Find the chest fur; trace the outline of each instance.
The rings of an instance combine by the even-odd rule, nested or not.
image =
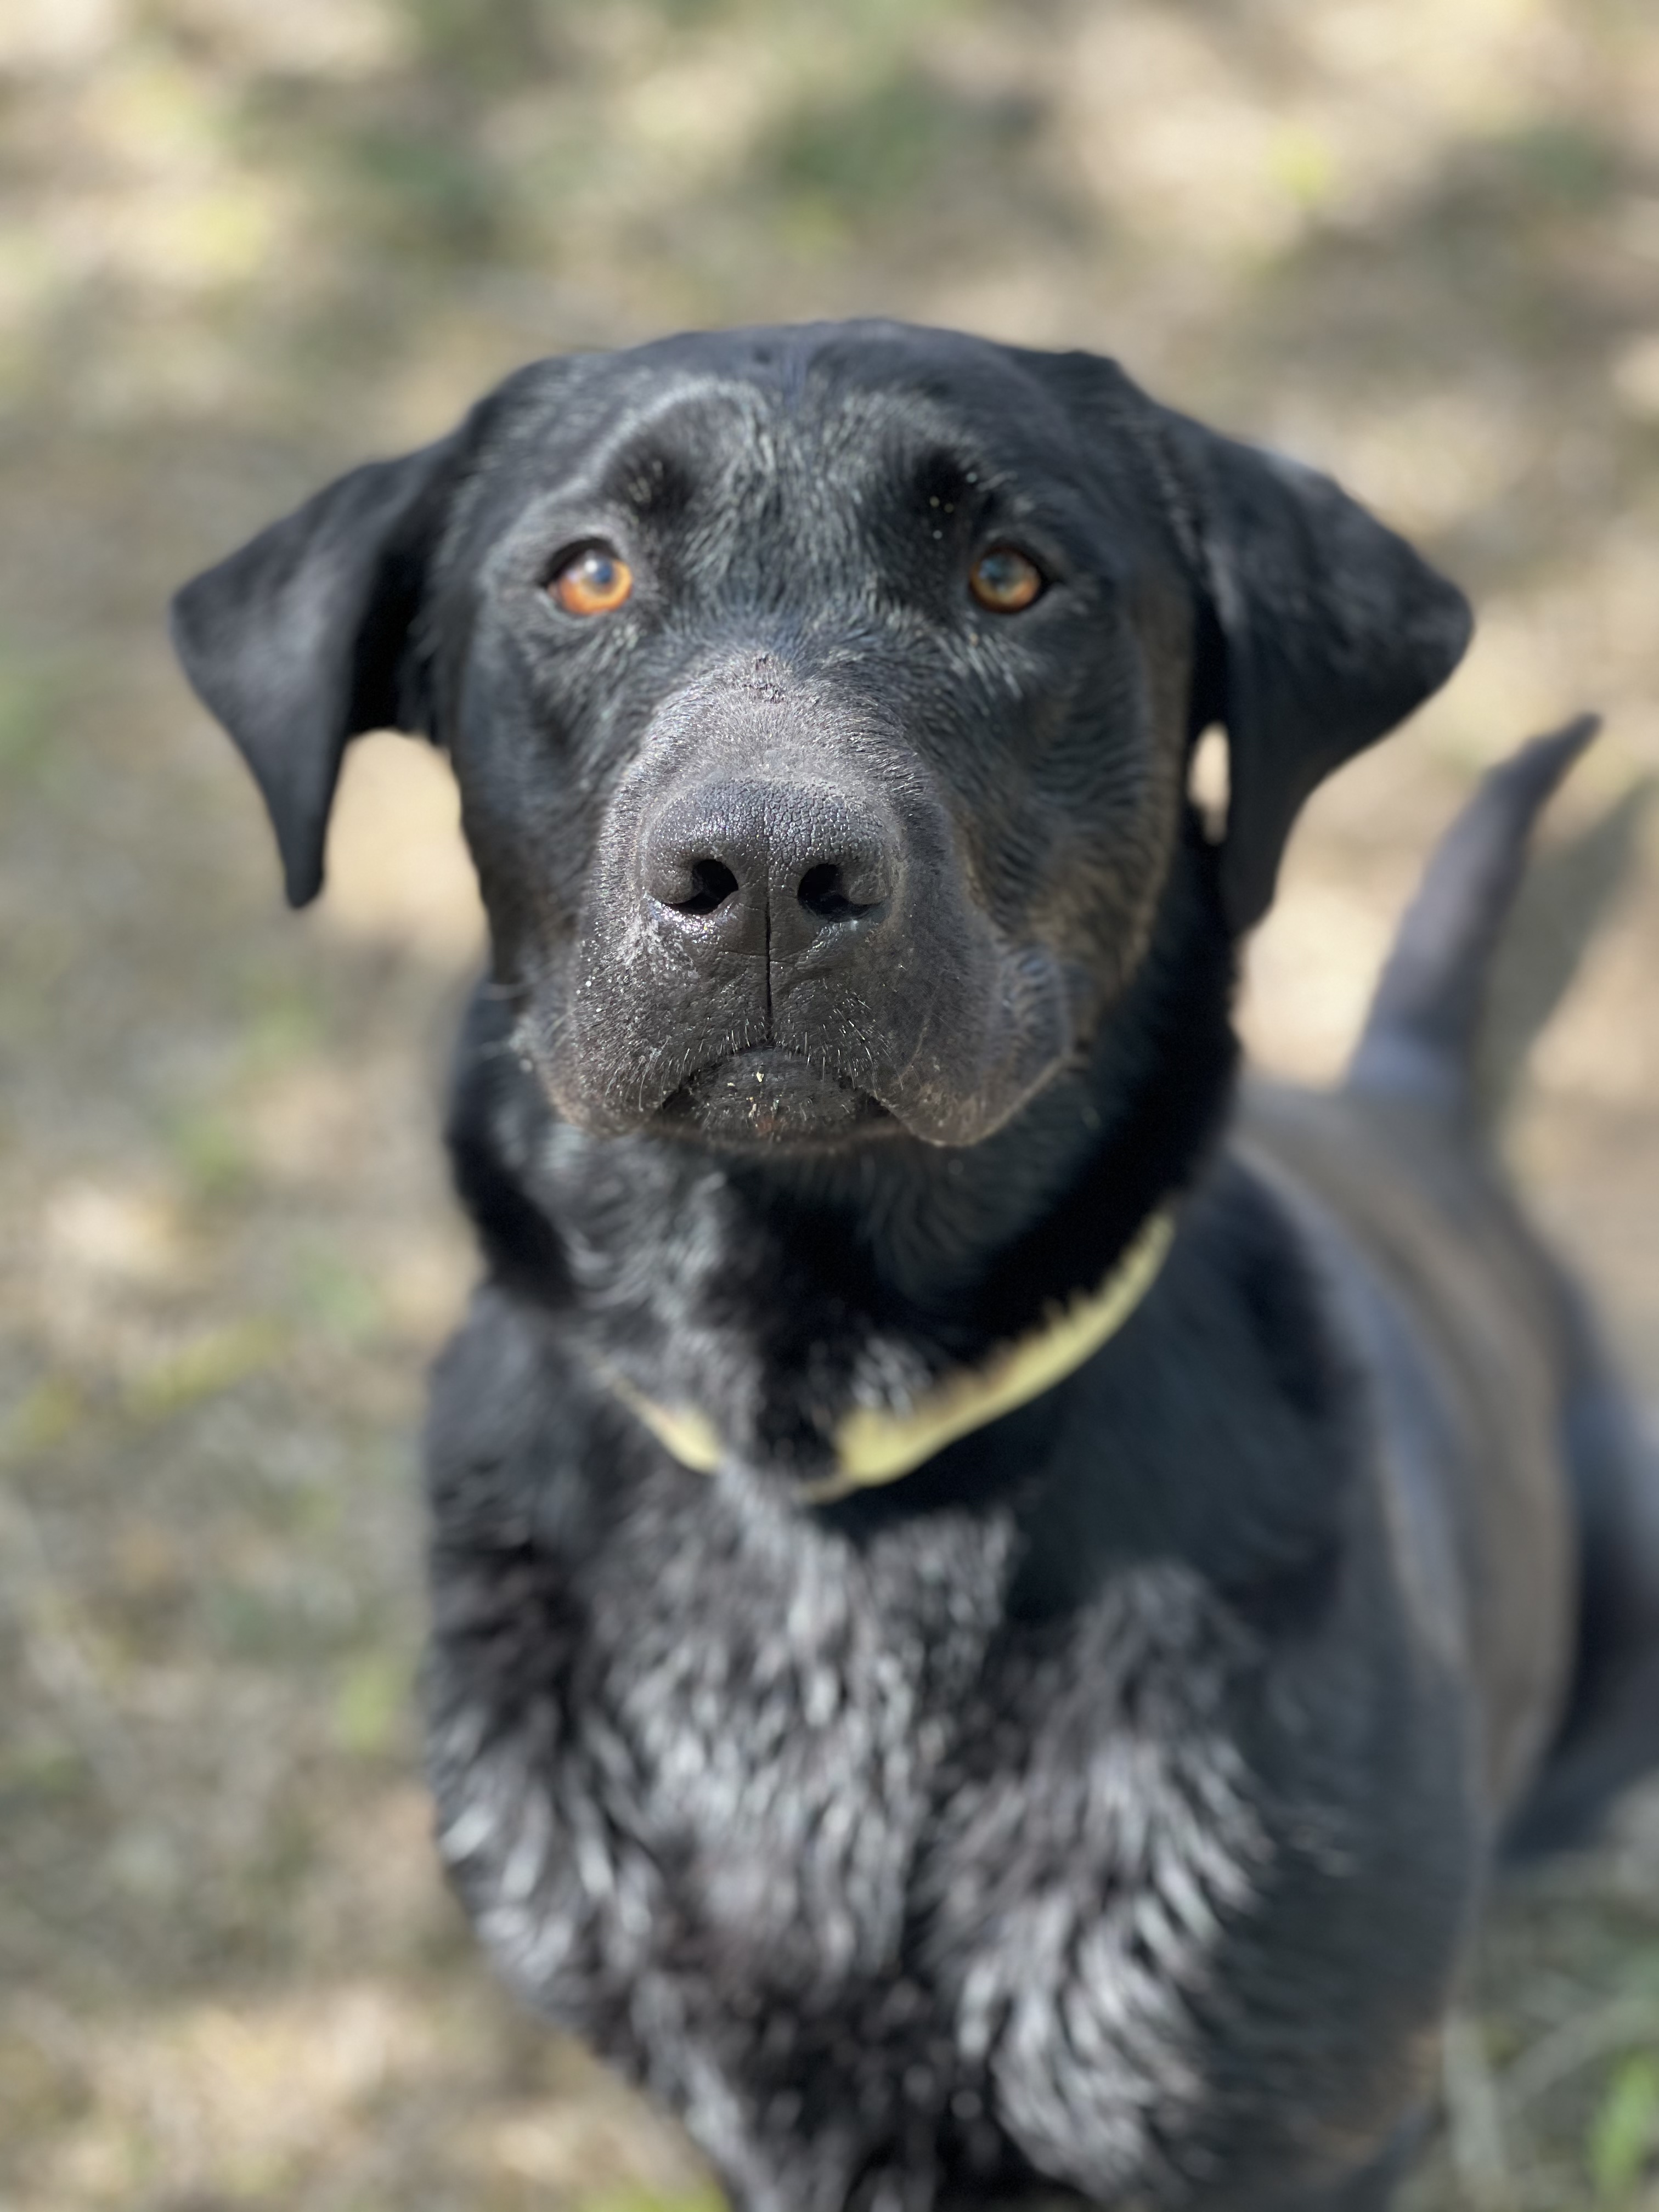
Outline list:
[[[877,2144],[957,2134],[990,2159],[1006,2139],[1051,2175],[1090,2188],[1147,2177],[1202,2093],[1194,2021],[1225,1923],[1248,1899],[1263,1846],[1227,1725],[1227,1702],[1249,1659],[1194,1577],[1167,1565],[1126,1573],[1060,1628],[1011,1629],[1003,1601],[1018,1539],[1006,1516],[922,1516],[863,1547],[702,1485],[641,1503],[574,1585],[550,1562],[520,1561],[520,1588],[499,1595],[523,1622],[532,1582],[538,1632],[515,1636],[517,1679],[449,1667],[441,1638],[436,1769],[446,1854],[498,1960],[538,2004],[592,2037],[677,2105],[725,2168],[763,2201],[772,2136],[799,2202],[809,2142],[830,2203]]]

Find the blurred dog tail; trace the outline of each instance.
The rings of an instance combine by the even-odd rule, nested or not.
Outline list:
[[[1488,772],[1433,853],[1382,972],[1346,1079],[1354,1090],[1413,1096],[1480,1128],[1499,1121],[1533,1041],[1566,991],[1603,916],[1628,872],[1650,787],[1638,786],[1583,833],[1528,870],[1530,836],[1541,810],[1600,729],[1600,717],[1588,714],[1526,744]]]

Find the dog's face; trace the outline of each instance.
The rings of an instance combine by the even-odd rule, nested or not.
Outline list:
[[[592,1128],[680,1127],[732,1145],[912,1134],[966,1144],[1004,1121],[1077,1046],[1139,956],[1177,823],[1194,611],[1168,530],[1133,470],[1108,451],[1085,487],[1054,468],[1068,427],[1056,401],[996,350],[872,341],[722,343],[553,374],[526,390],[516,428],[457,513],[433,611],[437,688],[504,975],[522,997],[525,1037],[561,1110]]]
[[[179,594],[174,630],[192,681],[246,750],[270,804],[296,902],[317,890],[328,803],[346,738],[381,722],[429,731],[452,754],[503,981],[519,1005],[521,1039],[560,1111],[595,1132],[673,1131],[734,1147],[843,1145],[898,1135],[967,1146],[1000,1127],[1087,1045],[1137,968],[1178,846],[1189,746],[1210,719],[1227,721],[1233,792],[1218,895],[1235,929],[1260,915],[1296,807],[1322,775],[1406,714],[1455,665],[1468,629],[1460,596],[1326,481],[1222,440],[1152,404],[1109,364],[880,324],[684,337],[626,354],[543,363],[509,380],[440,447],[352,474]]]

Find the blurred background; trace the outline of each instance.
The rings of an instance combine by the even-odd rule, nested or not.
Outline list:
[[[474,1263],[444,1188],[436,1133],[443,1052],[481,932],[441,761],[389,736],[353,748],[321,905],[289,917],[252,785],[170,665],[161,622],[168,588],[349,464],[429,438],[515,362],[696,325],[878,312],[1115,354],[1160,397],[1332,469],[1470,587],[1482,625],[1466,668],[1409,730],[1325,792],[1297,834],[1279,908],[1252,950],[1246,1023],[1262,1060],[1314,1078],[1336,1069],[1421,853],[1484,762],[1582,703],[1606,711],[1608,734],[1558,807],[1558,836],[1589,826],[1659,765],[1659,21],[1650,0],[0,0],[0,2200],[10,2212],[428,2212],[709,2205],[709,2186],[676,2136],[495,1992],[434,1875],[412,1715],[421,1610],[416,1445],[423,1365],[459,1308]],[[1649,1796],[1603,1850],[1504,1894],[1447,2053],[1446,2118],[1414,2195],[1419,2208],[1659,2204],[1659,1801]],[[1615,894],[1577,987],[1538,1051],[1511,1149],[1541,1215],[1598,1290],[1639,1387],[1659,1399],[1659,846],[1629,802],[1587,864]]]

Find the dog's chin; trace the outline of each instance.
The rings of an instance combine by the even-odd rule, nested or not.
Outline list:
[[[668,1098],[653,1118],[653,1128],[724,1149],[754,1153],[825,1151],[901,1133],[901,1125],[878,1101],[789,1051],[769,1048],[739,1052],[696,1072]]]

